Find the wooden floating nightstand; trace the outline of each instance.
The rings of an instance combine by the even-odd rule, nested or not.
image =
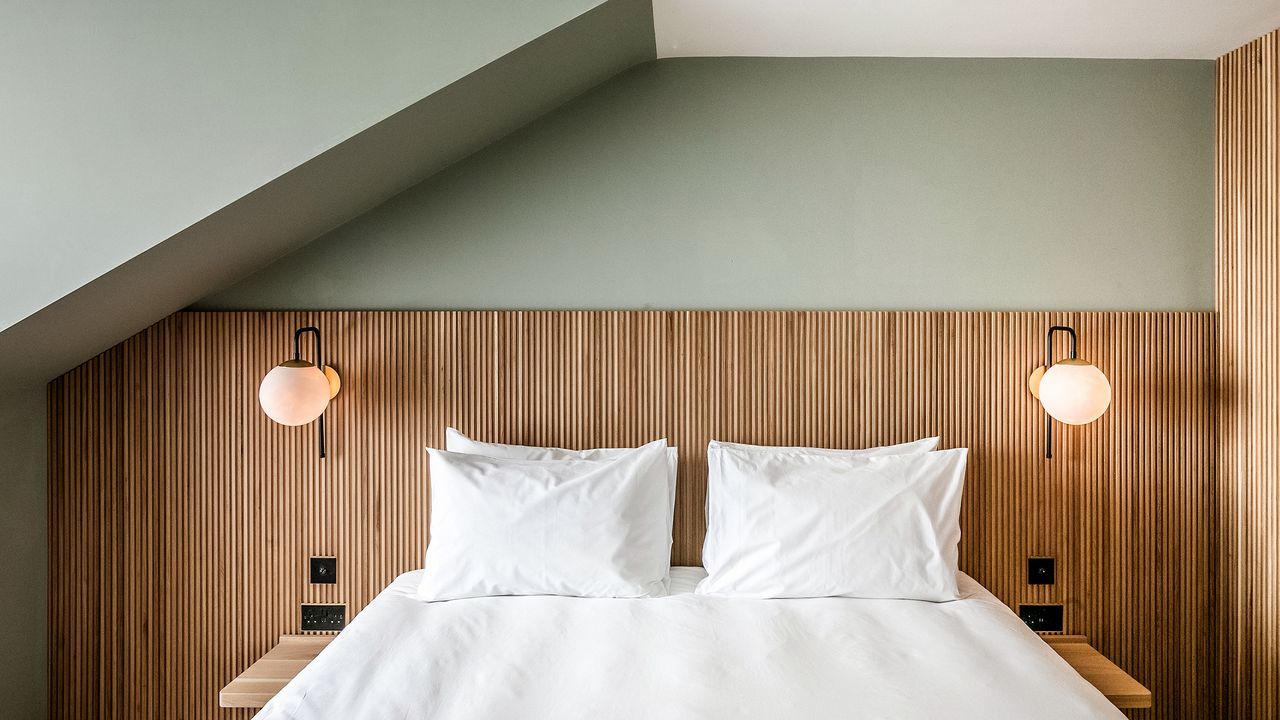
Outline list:
[[[219,695],[219,706],[226,708],[261,708],[319,654],[333,639],[335,635],[282,635],[277,645],[222,689]]]
[[[1040,635],[1044,640],[1085,679],[1105,695],[1113,704],[1122,709],[1151,708],[1153,703],[1150,691],[1090,645],[1085,635]]]

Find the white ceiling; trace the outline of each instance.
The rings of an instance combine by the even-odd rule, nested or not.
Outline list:
[[[658,57],[715,56],[1071,57],[1092,58],[1214,58],[1280,26],[1280,0],[653,0]]]

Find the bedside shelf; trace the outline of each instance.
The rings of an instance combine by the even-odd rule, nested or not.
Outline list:
[[[1122,709],[1150,708],[1153,704],[1151,692],[1089,644],[1086,635],[1040,635],[1044,640],[1085,679],[1105,695],[1113,704]]]
[[[336,635],[282,635],[277,645],[222,689],[219,694],[219,706],[226,708],[260,708],[273,697],[326,647]]]

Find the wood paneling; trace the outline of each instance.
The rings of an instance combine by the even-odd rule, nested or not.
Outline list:
[[[1230,717],[1280,717],[1280,421],[1280,355],[1277,334],[1280,330],[1280,34],[1278,30],[1221,58],[1218,62],[1216,195],[1217,304],[1220,316],[1221,422],[1221,500],[1230,532],[1224,534],[1221,561],[1225,571],[1222,598],[1225,631],[1222,639]]]
[[[218,690],[297,626],[300,602],[343,602],[357,612],[396,574],[419,566],[427,538],[428,504],[425,446],[441,443],[446,424],[485,440],[570,446],[637,444],[664,435],[682,449],[674,558],[679,563],[697,563],[702,535],[706,444],[710,439],[855,448],[940,434],[945,445],[972,448],[963,509],[962,567],[1006,602],[1064,602],[1067,631],[1088,634],[1095,646],[1155,693],[1155,709],[1135,711],[1137,717],[1213,717],[1218,710],[1217,619],[1212,595],[1220,538],[1215,490],[1215,322],[1212,313],[676,312],[177,313],[50,384],[51,704],[53,717],[207,718],[248,716],[248,710],[218,710]],[[1114,406],[1092,426],[1058,429],[1054,461],[1043,459],[1041,411],[1026,389],[1026,374],[1040,363],[1044,330],[1060,322],[1080,330],[1080,355],[1097,363],[1114,383]],[[313,429],[271,424],[255,403],[262,374],[287,356],[293,329],[308,323],[323,329],[327,356],[343,375],[343,389],[328,413],[330,458],[318,460]],[[311,554],[337,555],[340,573],[336,586],[307,586],[306,561]],[[1025,585],[1027,556],[1057,557],[1058,585]]]

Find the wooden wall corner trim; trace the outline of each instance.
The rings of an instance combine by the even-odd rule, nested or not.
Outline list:
[[[1280,393],[1280,356],[1277,352],[1277,333],[1280,329],[1280,29],[1219,58],[1217,65],[1216,221],[1215,225],[1216,297],[1220,325],[1219,362],[1221,389],[1219,403],[1220,468],[1218,494],[1222,528],[1215,601],[1223,618],[1220,650],[1223,717],[1280,717],[1280,554],[1280,425],[1275,421]]]

